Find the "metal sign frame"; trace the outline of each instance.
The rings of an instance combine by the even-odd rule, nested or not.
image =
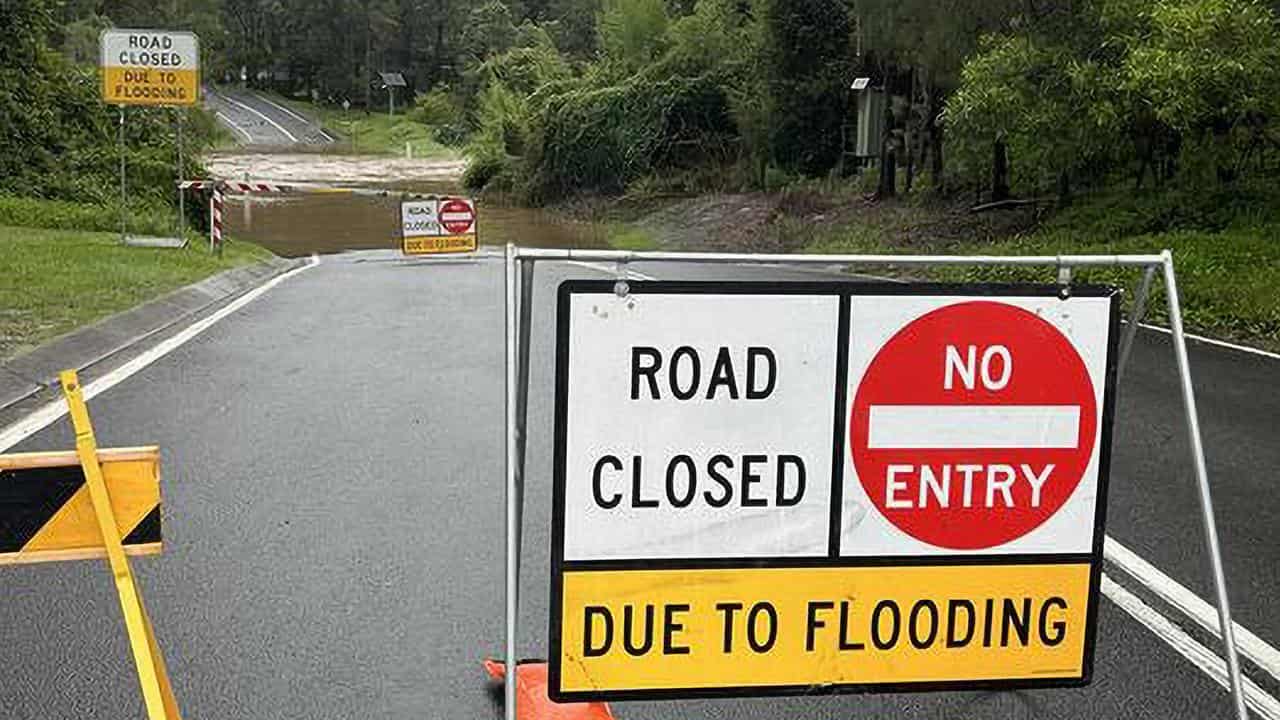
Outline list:
[[[1120,339],[1115,375],[1117,390],[1157,271],[1161,272],[1166,292],[1170,327],[1201,511],[1205,543],[1210,557],[1218,617],[1233,702],[1238,720],[1249,720],[1240,668],[1193,387],[1172,253],[1133,255],[1044,255],[1038,256],[918,255],[809,255],[660,252],[523,248],[508,244],[505,253],[506,518],[505,629],[504,655],[507,672],[504,710],[506,720],[517,720],[517,645],[520,557],[523,516],[524,472],[529,375],[531,297],[534,267],[538,260],[616,262],[618,293],[628,293],[627,264],[642,261],[751,265],[819,265],[923,267],[944,266],[1056,267],[1063,292],[1070,292],[1071,270],[1086,267],[1123,267],[1144,269],[1131,315]]]
[[[1115,400],[1115,368],[1119,336],[1120,291],[1107,285],[1072,285],[1070,297],[1105,300],[1109,307],[1100,409],[1097,489],[1088,553],[1062,551],[979,555],[958,553],[895,558],[890,567],[943,567],[996,568],[1014,565],[1089,565],[1089,573],[1080,676],[975,680],[864,681],[811,685],[777,684],[696,686],[602,691],[561,688],[562,623],[565,572],[581,572],[593,566],[613,570],[812,569],[867,570],[885,565],[876,558],[842,554],[836,550],[843,506],[840,499],[848,431],[848,349],[841,346],[836,362],[835,415],[832,419],[835,451],[841,462],[833,462],[828,547],[825,555],[773,558],[753,557],[721,557],[572,560],[565,559],[566,460],[569,374],[570,333],[560,327],[556,333],[555,424],[556,429],[553,478],[549,670],[551,700],[558,702],[700,698],[758,697],[879,692],[909,692],[980,689],[991,690],[1081,687],[1091,682],[1102,569],[1107,494]],[[724,295],[834,297],[840,302],[839,338],[849,338],[849,299],[868,296],[941,296],[972,299],[1031,298],[1061,298],[1061,291],[1052,285],[1016,283],[956,283],[869,281],[849,279],[771,283],[767,281],[648,281],[631,286],[627,292],[638,297],[650,294],[687,296]],[[617,292],[614,281],[591,279],[562,281],[557,294],[558,324],[563,321],[573,295]]]

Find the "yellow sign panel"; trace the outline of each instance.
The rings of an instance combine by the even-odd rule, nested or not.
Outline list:
[[[1073,684],[1087,679],[1091,564],[1083,563],[926,566],[600,570],[563,570],[558,634],[553,632],[552,697],[559,701],[653,696],[740,695],[744,689],[787,692],[866,687],[909,689],[963,682],[966,688],[985,681]]]
[[[103,99],[109,104],[167,106],[191,106],[199,102],[199,41],[193,33],[149,30],[108,29],[100,36],[100,63]]]
[[[474,252],[477,248],[477,239],[475,234],[446,236],[407,237],[403,238],[403,253],[409,255],[414,255],[465,252]]]
[[[84,474],[75,452],[44,452],[0,455],[0,565],[104,557],[105,548]],[[159,468],[159,449],[154,447],[99,450],[98,457],[121,540],[127,553],[136,555],[153,554],[161,551]]]

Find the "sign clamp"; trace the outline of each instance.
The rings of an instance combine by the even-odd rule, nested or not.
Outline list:
[[[528,332],[532,269],[537,260],[614,262],[620,264],[634,260],[720,264],[846,265],[977,266],[1032,266],[1065,268],[1068,274],[1075,267],[1135,267],[1146,271],[1134,309],[1144,309],[1149,286],[1156,270],[1163,270],[1173,337],[1207,549],[1210,556],[1221,631],[1234,706],[1239,720],[1248,719],[1216,525],[1188,360],[1172,254],[1167,250],[1158,255],[962,256],[892,255],[810,255],[607,251],[522,248],[509,244],[506,253],[507,410],[506,587],[505,659],[510,672],[518,672],[517,655],[520,544],[524,482],[524,446],[528,389],[527,372]],[[516,679],[508,678],[505,689],[505,718],[516,719]],[[1134,317],[1122,340],[1115,376],[1119,378],[1132,343]]]

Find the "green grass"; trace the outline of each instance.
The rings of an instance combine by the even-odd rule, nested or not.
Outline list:
[[[120,225],[119,208],[82,203],[37,198],[0,195],[0,225],[34,228],[80,230],[91,230],[118,233]],[[130,234],[161,236],[171,235],[175,232],[176,216],[172,209],[140,205],[127,208],[127,226]]]
[[[455,159],[460,156],[456,151],[438,142],[431,126],[411,120],[397,109],[397,116],[389,117],[384,110],[368,112],[354,108],[346,112],[339,107],[319,105],[282,98],[279,99],[306,116],[318,118],[324,128],[340,140],[338,150],[359,153],[404,156],[406,143],[410,144],[414,159]]]
[[[660,249],[659,242],[653,234],[641,228],[620,223],[611,223],[605,227],[607,243],[612,249],[634,251],[648,251]]]
[[[834,230],[805,248],[810,252],[878,253],[997,254],[1025,255],[1155,253],[1169,248],[1173,253],[1185,323],[1190,331],[1280,350],[1280,222],[1212,230],[1170,230],[1108,238],[1087,225],[1072,225],[1069,217],[1053,221],[1029,235],[995,240],[930,242],[905,248],[890,243],[882,229],[855,224]],[[952,281],[1055,281],[1055,269],[991,268],[938,268],[925,273],[929,279]],[[1100,269],[1078,269],[1075,281],[1115,284],[1130,289],[1136,286],[1140,270]],[[1148,320],[1167,325],[1164,289],[1158,281],[1148,306]]]
[[[79,230],[0,226],[0,359],[11,357],[59,335],[221,271],[272,257],[268,252],[252,244],[238,241],[228,242],[221,258],[210,255],[206,246],[197,243],[185,249],[134,248],[120,245],[118,233]]]

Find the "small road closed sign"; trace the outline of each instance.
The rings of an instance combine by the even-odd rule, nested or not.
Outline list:
[[[164,106],[191,106],[199,102],[199,45],[197,36],[189,32],[112,28],[101,31],[100,40],[100,64],[103,100],[110,104]]]
[[[551,602],[550,696],[559,701],[1083,685],[1090,680],[1101,567],[1118,304],[1113,287],[1078,287],[1064,300],[1057,286],[907,285],[840,283],[631,283],[629,296],[618,297],[612,281],[567,281],[559,293]]]
[[[465,198],[432,198],[401,201],[402,252],[407,255],[471,252],[477,250],[477,220],[474,200]]]

